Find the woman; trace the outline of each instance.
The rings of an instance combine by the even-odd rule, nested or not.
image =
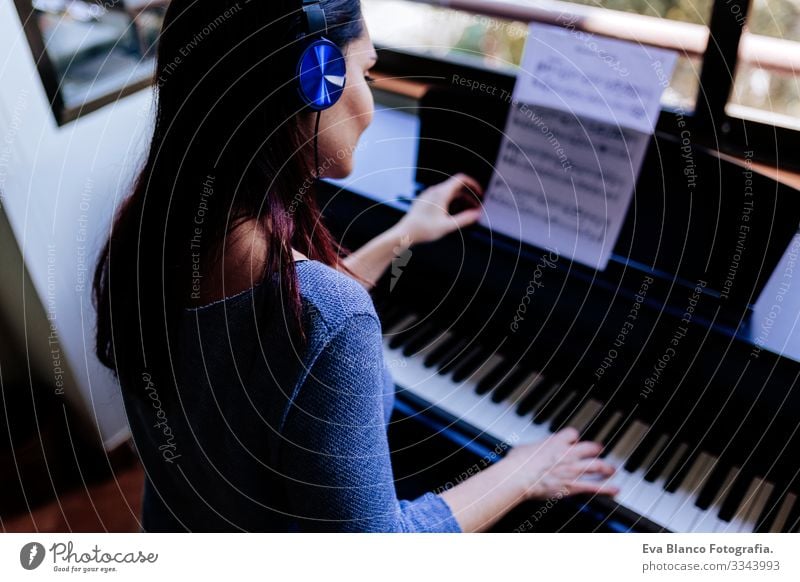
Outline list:
[[[345,52],[347,82],[338,102],[318,116],[298,102],[294,79],[297,57],[296,37],[301,30],[299,2],[277,1],[245,3],[215,0],[173,0],[167,11],[158,50],[157,110],[150,149],[132,192],[119,213],[96,269],[95,290],[98,313],[97,350],[100,359],[118,375],[134,440],[147,472],[142,526],[146,531],[305,530],[364,531],[474,531],[485,529],[521,500],[573,493],[615,493],[612,487],[582,475],[609,476],[614,469],[597,458],[598,444],[576,442],[576,431],[564,430],[541,444],[516,446],[502,461],[440,495],[429,493],[413,501],[397,501],[385,431],[393,400],[393,385],[382,359],[380,326],[367,290],[386,268],[397,248],[438,238],[478,219],[480,210],[474,206],[450,216],[448,204],[480,189],[473,179],[460,174],[425,192],[396,226],[344,259],[322,222],[309,187],[315,176],[344,177],[350,172],[355,143],[372,118],[373,103],[367,79],[376,56],[356,0],[325,0],[329,39]]]

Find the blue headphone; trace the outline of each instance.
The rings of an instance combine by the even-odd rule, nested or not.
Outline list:
[[[340,48],[323,36],[327,31],[327,23],[324,11],[320,5],[320,0],[302,0],[302,15],[304,31],[298,36],[301,46],[296,75],[298,92],[303,103],[313,110],[321,111],[330,107],[338,101],[344,88],[346,80],[346,63]]]

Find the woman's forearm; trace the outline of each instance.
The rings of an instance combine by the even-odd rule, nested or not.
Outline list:
[[[450,507],[463,532],[474,532],[485,531],[510,510],[526,498],[526,488],[521,481],[518,467],[508,459],[504,459],[469,478],[452,488],[445,491],[440,495]]]
[[[380,277],[395,258],[401,261],[408,251],[413,242],[400,225],[395,226],[377,236],[342,260],[347,268],[361,279],[361,283],[369,289],[375,285]]]

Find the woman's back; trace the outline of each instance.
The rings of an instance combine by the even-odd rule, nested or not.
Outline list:
[[[384,431],[393,400],[393,386],[380,354],[380,328],[369,294],[352,279],[314,260],[296,262],[307,341],[305,352],[298,354],[287,332],[288,323],[281,311],[262,313],[267,288],[263,285],[203,307],[184,311],[178,353],[172,354],[178,380],[179,402],[168,407],[150,377],[132,378],[124,393],[133,434],[149,478],[145,492],[143,526],[147,531],[206,530],[282,531],[296,529],[348,529],[347,523],[320,522],[315,506],[337,496],[335,478],[324,474],[329,455],[362,455],[353,449],[352,430],[362,436],[375,431],[377,422]],[[389,462],[388,458],[371,458],[366,463],[378,467]],[[335,411],[339,404],[349,408],[348,399],[358,410]],[[302,496],[319,498],[318,504],[302,500]],[[363,523],[349,526],[362,530]],[[130,398],[138,392],[143,399]],[[322,417],[331,414],[334,422]],[[304,516],[313,521],[301,523]]]

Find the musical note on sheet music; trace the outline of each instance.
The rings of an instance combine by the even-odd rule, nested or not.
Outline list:
[[[543,248],[553,248],[565,256],[598,269],[605,268],[621,228],[650,136],[653,132],[660,109],[660,96],[664,88],[662,79],[669,79],[675,60],[675,53],[535,23],[531,25],[495,170],[487,190],[483,225]]]

